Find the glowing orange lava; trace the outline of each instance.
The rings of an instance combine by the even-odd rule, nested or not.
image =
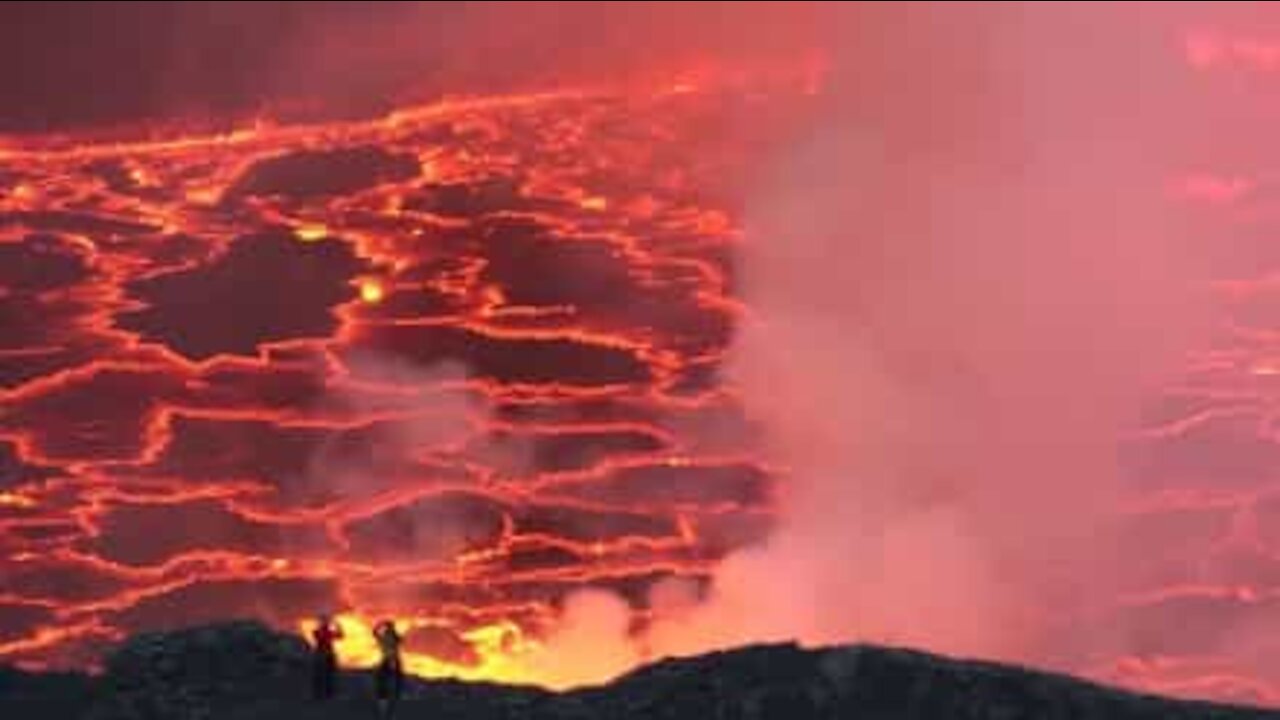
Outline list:
[[[382,301],[385,296],[385,291],[381,284],[375,280],[370,279],[360,282],[360,295],[362,300],[368,304],[376,304]]]
[[[673,576],[704,583],[716,559],[767,530],[773,476],[744,445],[700,445],[677,428],[739,415],[736,401],[707,370],[723,350],[738,309],[728,290],[726,259],[738,231],[699,195],[743,160],[730,138],[687,132],[691,118],[724,113],[730,93],[665,95],[629,90],[512,95],[403,109],[383,119],[304,126],[258,125],[224,135],[85,145],[63,137],[14,139],[1,160],[0,299],[39,321],[13,324],[0,346],[0,468],[0,539],[5,584],[0,613],[20,613],[21,627],[0,637],[0,658],[28,665],[93,664],[101,647],[129,633],[182,621],[250,615],[292,630],[323,609],[338,613],[349,632],[339,652],[354,665],[372,660],[371,621],[394,616],[405,630],[409,670],[422,674],[556,684],[602,678],[599,665],[549,674],[537,657],[566,597],[585,588],[603,588],[639,603],[650,585]],[[708,162],[672,167],[663,153],[695,146]]]
[[[131,632],[245,615],[300,632],[317,612],[333,611],[346,628],[342,659],[363,666],[375,659],[371,624],[394,617],[405,633],[409,670],[423,675],[564,685],[604,679],[619,667],[606,657],[572,657],[550,672],[544,655],[568,600],[584,589],[606,589],[628,608],[622,631],[639,631],[654,617],[646,602],[654,585],[677,578],[702,593],[726,555],[766,538],[785,476],[760,455],[748,416],[719,368],[742,313],[732,261],[742,227],[742,188],[732,184],[817,90],[810,81],[727,88],[704,76],[652,86],[508,95],[405,108],[375,120],[272,126],[154,141],[90,143],[71,138],[16,138],[0,148],[0,352],[0,661],[35,666],[93,666],[105,648]],[[1176,454],[1203,435],[1236,443],[1245,473],[1276,458],[1277,334],[1256,309],[1280,298],[1280,282],[1243,278],[1217,288],[1229,316],[1219,344],[1196,357],[1133,444]],[[1125,516],[1179,549],[1168,565],[1144,570],[1142,592],[1115,601],[1116,612],[1163,618],[1189,602],[1239,613],[1275,606],[1278,596],[1253,576],[1186,580],[1224,556],[1280,565],[1280,491],[1248,479],[1239,491],[1154,493]],[[1180,659],[1104,658],[1089,672],[1136,686],[1226,697],[1245,687],[1260,699],[1279,698],[1276,688],[1222,660],[1189,653]],[[1225,173],[1170,180],[1184,200],[1224,214],[1270,181]],[[1202,38],[1189,45],[1191,72],[1236,63],[1275,65],[1266,48]],[[744,107],[765,129],[739,129]]]

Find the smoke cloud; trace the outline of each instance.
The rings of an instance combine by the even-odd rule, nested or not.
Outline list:
[[[566,597],[559,624],[530,651],[516,658],[516,675],[536,679],[540,684],[554,688],[568,688],[617,676],[637,666],[643,659],[640,647],[628,640],[631,624],[631,609],[624,600],[611,593],[597,590],[582,590]]]
[[[549,88],[661,76],[708,59],[783,57],[811,45],[824,30],[825,3],[789,2],[617,2],[590,4],[565,2],[280,2],[230,3],[201,1],[156,6],[145,2],[77,2],[56,6],[26,3],[0,8],[0,63],[25,69],[0,78],[0,95],[9,105],[0,120],[0,132],[32,132],[178,119],[200,124],[262,116],[290,120],[380,114],[411,100]],[[111,93],[54,93],[51,89],[110,83]]]
[[[950,653],[1000,658],[1077,671],[1128,650],[1124,628],[1100,621],[1120,596],[1121,578],[1145,550],[1120,541],[1118,509],[1130,489],[1118,463],[1119,445],[1156,385],[1178,371],[1186,352],[1205,339],[1211,312],[1205,288],[1217,258],[1171,186],[1188,169],[1248,141],[1220,135],[1221,108],[1209,108],[1182,59],[1182,37],[1206,17],[1238,23],[1254,10],[1067,4],[990,5],[897,3],[849,7],[830,16],[840,35],[820,115],[757,181],[747,214],[739,291],[754,314],[738,331],[725,372],[767,428],[770,455],[789,467],[779,528],[766,543],[725,561],[704,603],[676,584],[655,591],[656,622],[644,640],[656,655],[683,654],[747,642],[794,639],[813,644],[862,640],[902,643]]]
[[[779,528],[766,545],[731,558],[718,574],[710,601],[671,615],[655,628],[655,647],[676,653],[757,640],[796,638],[807,643],[876,640],[1082,671],[1133,649],[1123,620],[1102,621],[1121,594],[1121,581],[1150,549],[1120,541],[1117,509],[1132,488],[1118,464],[1119,439],[1130,430],[1155,384],[1177,371],[1188,350],[1204,342],[1211,313],[1205,288],[1227,258],[1169,189],[1187,169],[1244,157],[1243,147],[1265,145],[1253,104],[1233,113],[1214,103],[1182,62],[1182,39],[1196,27],[1228,28],[1257,20],[1257,8],[1034,5],[910,5],[849,10],[820,122],[780,158],[749,206],[741,292],[756,314],[738,333],[728,372],[769,428],[772,452],[791,466]],[[1244,671],[1264,676],[1275,661],[1256,652],[1264,629],[1250,622],[1216,648],[1229,655],[1249,647]]]

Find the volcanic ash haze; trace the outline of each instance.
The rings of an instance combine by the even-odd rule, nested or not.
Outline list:
[[[1233,117],[1210,108],[1182,62],[1181,40],[1190,27],[1237,27],[1259,13],[1247,7],[1040,4],[988,6],[905,3],[843,8],[831,14],[843,37],[834,49],[820,115],[759,178],[747,210],[740,293],[753,312],[739,329],[727,365],[750,410],[767,425],[771,455],[789,467],[780,526],[764,546],[738,553],[721,565],[706,603],[691,603],[678,585],[655,592],[659,618],[646,641],[659,653],[684,653],[757,640],[795,638],[811,643],[873,639],[1093,673],[1115,656],[1147,650],[1113,610],[1151,547],[1119,527],[1126,501],[1142,491],[1121,475],[1121,440],[1136,430],[1142,406],[1205,337],[1210,316],[1207,288],[1216,258],[1182,198],[1169,191],[1181,172],[1263,136],[1240,137],[1219,128],[1251,128],[1247,111]],[[1238,639],[1277,630],[1275,621],[1239,627],[1212,649],[1230,656]],[[1246,668],[1261,675],[1274,666],[1275,654]]]

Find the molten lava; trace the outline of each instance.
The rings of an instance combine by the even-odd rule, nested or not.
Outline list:
[[[344,661],[369,665],[376,655],[370,626],[392,616],[406,634],[407,668],[421,675],[566,684],[531,660],[558,626],[564,604],[581,589],[607,590],[627,604],[626,633],[643,634],[653,586],[676,577],[703,593],[721,559],[766,537],[782,476],[752,443],[751,423],[717,370],[743,309],[735,296],[731,260],[742,220],[736,177],[762,145],[726,120],[742,112],[782,124],[814,89],[680,82],[659,88],[515,95],[402,109],[380,120],[258,128],[156,141],[80,143],[74,138],[28,138],[0,144],[0,530],[0,660],[32,666],[94,666],[104,649],[131,632],[246,615],[301,632],[315,613],[332,611],[345,626]],[[1195,357],[1186,382],[1170,390],[1164,414],[1138,442],[1176,448],[1198,433],[1241,438],[1242,475],[1273,459],[1277,359],[1275,330],[1232,322],[1228,345]],[[1276,493],[1165,494],[1125,514],[1186,550],[1185,563],[1210,562],[1218,551],[1280,557],[1265,520],[1280,511]],[[1246,686],[1260,699],[1280,697],[1262,679],[1238,677],[1193,649],[1168,661],[1126,658],[1086,671],[1142,687],[1227,696]],[[1274,607],[1279,595],[1241,577],[1236,592],[1178,583],[1172,566],[1149,569],[1146,592],[1117,600],[1118,612],[1161,618],[1187,603]],[[1188,201],[1227,207],[1251,191],[1251,181],[1203,176],[1183,183]],[[1221,287],[1228,307],[1243,315],[1274,299],[1280,283],[1245,279]],[[1193,47],[1196,67],[1235,61],[1272,62],[1247,47]],[[576,681],[600,680],[617,668],[576,659]]]
[[[371,663],[375,649],[369,628],[378,617],[394,616],[407,634],[407,666],[420,674],[517,681],[547,681],[521,660],[555,624],[561,602],[577,589],[603,587],[641,604],[649,586],[669,576],[705,581],[716,559],[765,532],[772,477],[746,446],[700,441],[678,429],[737,415],[736,403],[711,372],[736,318],[727,261],[736,234],[722,207],[704,196],[740,162],[732,142],[689,131],[741,102],[729,91],[674,95],[644,92],[574,92],[494,98],[404,109],[382,120],[247,130],[150,142],[80,144],[60,138],[15,140],[0,158],[0,274],[5,329],[0,357],[0,553],[0,655],[27,665],[92,665],[106,645],[134,631],[243,614],[298,629],[317,611],[334,610],[349,631],[340,653],[351,664]]]

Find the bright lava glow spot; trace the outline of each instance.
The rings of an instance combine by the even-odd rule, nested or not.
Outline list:
[[[294,234],[297,239],[304,242],[313,242],[321,240],[328,236],[329,232],[327,227],[322,224],[306,224],[295,229]]]
[[[186,191],[185,196],[188,202],[198,205],[213,205],[218,202],[220,195],[219,190],[212,188],[194,188]]]
[[[362,301],[369,304],[376,304],[381,302],[385,297],[385,290],[381,284],[375,280],[363,280],[360,285],[360,296]]]
[[[151,175],[141,168],[134,168],[128,172],[131,181],[135,184],[141,186],[147,186],[152,185],[156,182]]]
[[[6,492],[0,492],[0,507],[25,508],[30,508],[36,506],[36,502],[28,497],[14,493]]]
[[[1280,375],[1280,360],[1266,360],[1254,364],[1251,370],[1254,375],[1261,376],[1271,376]]]

